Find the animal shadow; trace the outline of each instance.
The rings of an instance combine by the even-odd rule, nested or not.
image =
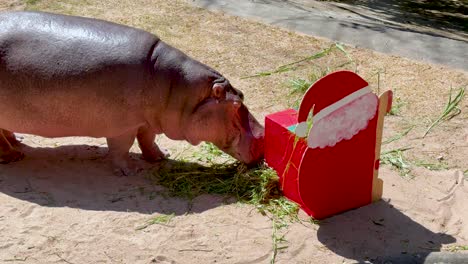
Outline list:
[[[188,213],[198,213],[227,203],[225,197],[214,195],[203,195],[189,199],[185,197],[178,197],[166,188],[153,182],[159,177],[158,173],[161,168],[176,167],[190,176],[191,171],[198,169],[203,166],[195,163],[167,160],[152,164],[148,163],[141,158],[141,154],[135,153],[129,153],[133,161],[141,169],[137,175],[126,177],[118,177],[113,174],[107,156],[108,148],[94,146],[82,145],[62,146],[54,148],[34,148],[23,145],[21,149],[26,155],[25,159],[14,163],[0,165],[0,192],[14,198],[49,207],[68,207],[86,210],[133,212],[137,212],[145,214],[159,213],[181,215]]]

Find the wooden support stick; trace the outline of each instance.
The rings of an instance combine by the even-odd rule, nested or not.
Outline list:
[[[384,120],[385,115],[390,111],[392,103],[392,99],[393,95],[392,91],[385,91],[379,98],[379,104],[377,125],[376,134],[376,145],[375,152],[374,169],[372,189],[372,202],[380,200],[382,196],[383,190],[383,180],[378,178],[378,173],[380,158],[381,145]]]

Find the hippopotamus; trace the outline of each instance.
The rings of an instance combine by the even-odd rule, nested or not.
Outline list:
[[[263,157],[263,128],[245,106],[243,93],[232,86],[228,80],[215,70],[162,41],[155,35],[139,29],[97,19],[40,12],[0,12],[0,162],[5,163],[17,161],[25,157],[17,147],[18,141],[13,133],[29,134],[52,138],[57,137],[81,136],[106,138],[111,162],[115,172],[125,175],[133,174],[135,169],[129,158],[129,150],[136,137],[144,160],[154,162],[166,158],[166,153],[155,144],[155,135],[162,134],[173,140],[185,140],[194,145],[203,141],[210,142],[240,161],[250,165],[258,163]]]

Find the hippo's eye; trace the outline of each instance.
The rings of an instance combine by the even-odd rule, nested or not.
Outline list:
[[[232,88],[232,92],[233,94],[238,96],[242,101],[244,100],[244,96],[243,93],[239,90],[233,87]]]
[[[229,90],[229,92],[233,94],[234,95],[238,96],[241,100],[242,101],[244,100],[244,96],[242,92],[239,90],[231,86]]]

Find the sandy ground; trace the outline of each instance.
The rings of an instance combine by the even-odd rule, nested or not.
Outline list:
[[[0,261],[26,263],[192,263],[269,263],[272,252],[272,224],[268,218],[259,214],[255,208],[240,203],[224,204],[222,197],[207,195],[197,197],[191,205],[187,200],[162,196],[162,187],[150,185],[143,175],[153,169],[148,167],[137,177],[116,177],[111,174],[106,163],[104,141],[84,138],[46,139],[26,135],[23,142],[29,146],[23,148],[28,157],[21,162],[0,167]],[[406,180],[387,167],[383,167],[380,174],[385,183],[384,199],[380,202],[330,218],[317,225],[305,221],[306,217],[301,215],[302,222],[290,224],[286,236],[288,248],[280,251],[276,263],[352,263],[352,259],[362,260],[405,253],[447,250],[451,246],[468,244],[467,212],[468,188],[461,172],[455,170],[436,172],[420,169],[414,171],[417,180]],[[152,216],[175,213],[171,222],[164,225],[155,224],[138,231]],[[134,160],[144,167],[145,163],[139,159],[138,150],[134,148]]]
[[[198,196],[193,202],[164,195],[163,188],[151,184],[144,176],[155,168],[141,160],[136,145],[132,150],[134,160],[145,169],[135,177],[119,178],[111,175],[105,155],[107,150],[104,139],[78,138],[48,139],[22,134],[26,159],[20,162],[0,166],[0,263],[269,263],[272,255],[272,222],[253,207],[233,201],[226,203],[224,197],[209,195]],[[388,117],[385,124],[384,139],[399,133],[410,125],[416,127],[403,139],[384,146],[384,150],[409,146],[414,147],[405,154],[413,162],[420,160],[435,162],[441,158],[448,167],[438,172],[414,165],[410,177],[403,177],[388,165],[381,166],[380,175],[384,182],[384,199],[374,204],[326,219],[318,225],[308,222],[305,215],[300,214],[301,222],[291,223],[286,230],[287,248],[279,251],[275,263],[353,263],[357,260],[373,260],[383,256],[449,250],[468,245],[468,184],[463,173],[467,168],[468,145],[467,108],[466,99],[460,106],[462,113],[449,122],[437,127],[424,140],[421,136],[430,120],[435,118],[446,102],[450,86],[457,87],[468,84],[468,73],[440,66],[430,65],[360,49],[349,48],[349,53],[357,62],[358,72],[376,87],[375,70],[382,69],[381,87],[391,87],[405,103],[400,115]],[[244,79],[240,77],[305,57],[331,44],[326,40],[313,38],[269,26],[195,8],[182,1],[116,1],[111,5],[104,1],[70,1],[59,4],[53,1],[39,2],[37,8],[72,14],[84,14],[141,27],[157,33],[170,43],[220,70],[245,92],[248,105],[258,117],[287,107],[285,82],[290,78],[307,75],[307,70],[299,70],[266,78]],[[155,224],[140,230],[153,216],[172,213],[176,216],[167,224]],[[176,156],[188,146],[162,138],[158,141]],[[19,1],[1,1],[0,9],[25,8]],[[317,62],[324,64],[332,60],[334,55]],[[276,45],[267,45],[281,39]],[[155,23],[160,27],[148,26]]]
[[[1,167],[0,176],[0,262],[33,263],[194,263],[269,263],[272,250],[272,224],[268,218],[258,213],[256,209],[239,203],[223,204],[222,197],[207,195],[197,197],[192,204],[182,199],[166,197],[160,193],[163,188],[149,184],[142,174],[135,177],[116,177],[110,174],[105,159],[104,141],[85,138],[47,139],[26,135],[23,142],[30,147],[23,146],[27,158],[21,162]],[[351,259],[363,260],[404,253],[446,250],[452,245],[464,245],[468,243],[467,212],[468,188],[461,172],[455,170],[436,172],[420,169],[414,171],[417,180],[406,180],[387,167],[383,167],[380,174],[385,183],[384,199],[374,204],[330,218],[317,225],[306,221],[289,225],[286,237],[289,247],[279,253],[276,263],[352,263]],[[175,213],[171,222],[164,225],[155,224],[138,231],[152,216]],[[134,147],[134,158],[141,166],[145,166]],[[147,173],[153,169],[147,166]]]

